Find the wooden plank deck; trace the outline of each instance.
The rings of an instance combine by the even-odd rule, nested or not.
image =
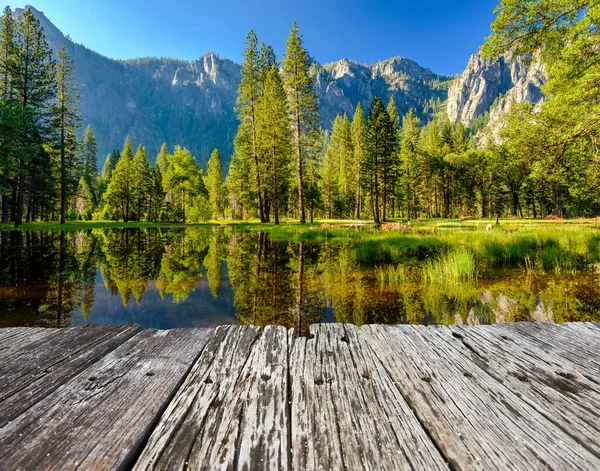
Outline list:
[[[142,330],[135,326],[78,326],[60,330],[25,328],[0,329],[0,470],[89,470],[278,469],[286,470],[325,469],[600,469],[600,325],[591,323],[548,324],[521,323],[466,327],[443,327],[323,324],[311,326],[309,337],[296,337],[293,330],[277,327],[224,326],[214,329]]]

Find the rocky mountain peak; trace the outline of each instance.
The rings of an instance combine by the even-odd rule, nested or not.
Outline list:
[[[454,80],[448,92],[447,114],[450,121],[454,123],[459,121],[466,125],[471,124],[476,118],[490,109],[494,103],[504,102],[504,108],[507,102],[513,99],[519,102],[528,101],[536,103],[543,99],[541,87],[545,81],[542,64],[534,61],[529,65],[522,59],[507,55],[495,61],[483,58],[480,53],[472,55],[465,71]]]

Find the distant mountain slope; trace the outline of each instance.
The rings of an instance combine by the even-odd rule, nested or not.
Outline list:
[[[43,27],[49,44],[55,51],[65,44],[77,68],[76,79],[81,95],[80,108],[84,126],[91,124],[97,136],[100,169],[106,155],[114,148],[121,148],[127,135],[131,136],[135,145],[146,145],[150,159],[154,160],[163,141],[171,148],[175,145],[187,146],[204,166],[213,148],[220,148],[226,164],[233,150],[233,141],[238,125],[235,112],[238,85],[241,78],[241,65],[210,52],[193,61],[159,58],[147,58],[122,61],[110,59],[70,40],[40,12],[32,8]],[[482,60],[479,55],[473,55],[464,73],[455,78],[436,74],[408,59],[397,57],[370,65],[364,65],[345,59],[325,65],[314,63],[312,69],[315,79],[323,127],[329,129],[336,114],[345,112],[351,117],[358,102],[362,102],[366,113],[375,93],[379,94],[386,103],[393,95],[401,115],[413,109],[423,122],[446,109],[451,122],[461,121],[467,125],[487,111],[498,98],[514,96],[518,100],[540,101],[541,95],[540,86],[542,82],[539,70],[526,67],[520,62],[506,58],[494,63]],[[21,15],[24,11],[18,8],[14,14]]]
[[[502,117],[509,111],[511,101],[538,103],[543,100],[543,94],[541,88],[545,81],[543,65],[535,61],[528,66],[522,59],[514,59],[510,56],[501,57],[498,61],[484,60],[479,53],[471,56],[466,70],[453,81],[448,92],[447,113],[451,122],[455,123],[459,121],[468,126],[484,113],[489,112],[489,121],[486,126],[496,137],[502,124]]]
[[[81,96],[80,107],[85,125],[91,124],[97,136],[100,166],[106,154],[114,148],[121,148],[126,136],[130,135],[136,145],[140,143],[146,146],[151,160],[158,153],[161,143],[166,142],[169,147],[179,144],[188,147],[202,164],[206,163],[212,149],[218,146],[227,161],[233,150],[233,139],[237,130],[237,121],[234,110],[240,78],[240,65],[211,52],[191,62],[172,59],[152,58],[119,61],[108,58],[73,42],[60,31],[40,12],[32,8],[44,28],[49,45],[56,51],[64,43],[77,66],[76,77]],[[395,58],[368,66],[345,60],[322,66],[315,62],[313,66],[321,108],[321,118],[324,127],[329,129],[335,114],[345,112],[351,116],[358,101],[362,102],[366,112],[375,93],[380,94],[386,102],[393,94],[401,114],[412,108],[423,118],[433,115],[436,105],[446,100],[448,76],[437,75],[407,59]],[[16,9],[15,14],[22,15],[23,9]]]

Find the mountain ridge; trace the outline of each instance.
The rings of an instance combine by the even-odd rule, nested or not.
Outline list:
[[[233,140],[237,131],[238,122],[235,112],[238,85],[241,79],[241,65],[210,50],[192,61],[172,58],[146,57],[118,60],[107,57],[73,41],[56,27],[40,10],[30,7],[44,29],[49,46],[55,51],[64,43],[76,66],[76,80],[81,96],[79,107],[83,118],[82,128],[90,124],[97,136],[99,169],[102,165],[105,157],[113,148],[121,148],[126,137],[130,135],[135,145],[141,144],[145,146],[152,162],[162,145],[165,141],[170,149],[177,145],[186,146],[204,166],[214,147],[220,149],[226,165],[233,150]],[[423,122],[442,112],[446,103],[451,110],[454,105],[449,98],[449,91],[465,72],[457,76],[438,74],[405,57],[396,56],[370,64],[362,64],[347,58],[325,64],[314,62],[311,69],[320,106],[321,121],[324,128],[329,130],[336,115],[346,113],[351,117],[359,101],[366,112],[376,93],[386,102],[393,96],[401,116],[412,109]],[[23,14],[24,9],[15,9],[15,16]],[[481,105],[489,109],[491,102]],[[457,94],[451,100],[459,99]]]

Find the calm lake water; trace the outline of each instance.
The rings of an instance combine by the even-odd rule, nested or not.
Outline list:
[[[163,328],[213,326],[232,323],[246,323],[258,325],[277,324],[302,327],[315,322],[458,324],[476,324],[534,319],[542,321],[565,321],[588,320],[600,311],[600,284],[595,270],[582,275],[525,275],[521,269],[505,269],[487,273],[476,281],[449,286],[425,284],[420,276],[422,260],[403,260],[402,275],[396,280],[382,280],[377,274],[391,262],[371,249],[366,256],[363,246],[352,238],[315,243],[273,239],[268,233],[246,232],[228,226],[172,229],[96,229],[83,232],[0,232],[0,326],[42,326],[55,327],[86,323],[110,324],[136,322],[144,327]]]

